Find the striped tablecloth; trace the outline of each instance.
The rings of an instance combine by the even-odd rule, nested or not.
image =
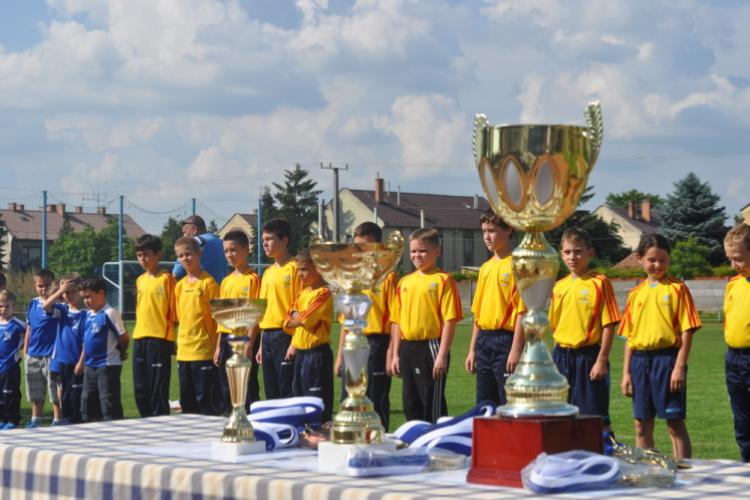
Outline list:
[[[191,499],[365,499],[410,500],[434,498],[471,499],[504,499],[534,496],[525,490],[465,484],[466,471],[382,478],[351,478],[319,473],[309,467],[315,458],[303,453],[267,454],[261,462],[227,463],[198,458],[192,453],[182,452],[190,442],[204,442],[220,438],[224,418],[182,415],[63,427],[5,431],[0,433],[0,455],[2,459],[1,499],[44,498]],[[709,496],[744,499],[750,497],[750,467],[733,461],[695,461],[695,468],[678,476],[681,486],[669,489],[635,489],[559,495],[560,498],[632,498],[659,499],[666,498],[697,499]],[[175,456],[145,452],[151,450],[173,450]]]

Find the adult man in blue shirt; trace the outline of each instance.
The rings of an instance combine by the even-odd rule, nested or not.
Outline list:
[[[201,262],[201,268],[208,272],[214,279],[219,284],[228,273],[228,263],[225,257],[223,247],[223,241],[216,236],[207,232],[205,221],[199,216],[193,215],[183,221],[182,230],[184,237],[191,237],[198,241],[202,251]],[[187,275],[187,273],[177,259],[172,272],[174,279],[178,280]]]

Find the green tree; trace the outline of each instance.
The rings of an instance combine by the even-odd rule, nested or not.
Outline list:
[[[278,215],[278,210],[276,206],[274,201],[274,197],[271,192],[270,188],[267,186],[263,186],[261,195],[260,200],[260,205],[261,212],[262,222],[264,222],[277,217]]]
[[[279,205],[278,216],[287,220],[292,228],[292,240],[288,250],[293,256],[300,250],[308,246],[311,233],[310,229],[318,217],[318,196],[322,191],[314,190],[317,183],[311,179],[307,179],[308,171],[302,169],[300,165],[296,164],[294,170],[284,170],[285,180],[284,185],[273,183],[276,189],[275,198]]]
[[[632,200],[639,204],[643,201],[650,201],[652,209],[657,209],[663,207],[665,201],[660,196],[648,193],[644,193],[635,189],[625,192],[608,194],[605,200],[605,205],[622,208],[628,208],[628,201]]]
[[[669,272],[672,275],[682,279],[691,279],[697,276],[713,276],[712,269],[708,262],[710,253],[710,248],[698,244],[696,238],[691,237],[686,240],[677,243],[671,254]]]
[[[66,217],[57,238],[49,250],[49,256],[50,268],[58,275],[64,274],[75,271],[80,273],[83,277],[94,275],[99,268],[106,262],[114,262],[119,260],[119,226],[117,217],[112,217],[107,220],[107,226],[97,233],[91,225],[85,224],[82,232],[75,232]],[[135,260],[135,244],[132,238],[123,237],[123,260]]]
[[[709,183],[702,183],[696,175],[691,172],[683,179],[674,184],[675,192],[668,194],[662,213],[664,223],[660,229],[661,233],[670,240],[673,245],[693,237],[698,245],[708,247],[710,251],[709,256],[709,262],[713,265],[718,265],[724,262],[723,239],[726,232],[725,223],[727,218],[724,207],[718,205],[720,197],[712,192]]]
[[[218,233],[219,229],[215,220],[211,219],[209,223],[207,228],[207,232],[211,234],[214,234]]]
[[[162,243],[162,261],[172,261],[176,260],[176,255],[174,247],[175,241],[183,236],[182,227],[179,220],[178,220],[170,216],[162,229],[160,236]]]

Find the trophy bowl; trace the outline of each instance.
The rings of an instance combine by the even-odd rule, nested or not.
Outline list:
[[[233,332],[228,339],[234,353],[226,363],[226,369],[233,408],[223,429],[222,443],[252,443],[256,441],[253,428],[247,416],[245,409],[248,382],[252,364],[243,353],[243,347],[248,338],[247,334],[249,330],[259,324],[267,306],[267,299],[260,299],[236,298],[232,299],[211,299],[210,304],[213,316],[219,325]]]
[[[584,114],[589,127],[557,125],[507,125],[491,127],[484,115],[477,115],[473,135],[474,156],[483,188],[495,212],[510,226],[525,233],[522,243],[512,253],[512,268],[517,287],[528,310],[523,319],[525,339],[523,354],[515,371],[508,379],[505,386],[508,404],[498,408],[498,415],[533,418],[534,417],[575,416],[579,409],[567,403],[569,383],[558,371],[543,340],[549,321],[544,309],[553,289],[559,267],[557,254],[546,241],[543,231],[559,226],[576,208],[601,149],[603,130],[601,110],[598,102],[588,104]]]
[[[344,291],[344,296],[336,301],[345,318],[344,326],[347,331],[342,349],[345,368],[344,378],[348,396],[340,405],[340,409],[333,421],[330,436],[331,443],[346,444],[379,444],[385,442],[385,430],[367,395],[367,366],[370,348],[367,338],[362,332],[367,325],[367,315],[373,303],[363,292],[378,284],[399,263],[404,247],[404,240],[399,231],[393,231],[385,243],[346,243],[324,242],[319,238],[314,238],[310,245],[310,254],[317,270],[326,281]]]

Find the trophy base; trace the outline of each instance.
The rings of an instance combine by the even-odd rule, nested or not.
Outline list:
[[[553,454],[576,450],[583,450],[602,454],[604,450],[602,420],[600,416],[578,416],[574,417],[537,419],[483,418],[475,418],[473,426],[471,468],[467,476],[467,482],[482,484],[506,486],[522,488],[521,471],[541,453]]]
[[[333,473],[339,475],[347,475],[349,453],[362,450],[374,450],[387,452],[391,453],[396,451],[397,445],[395,441],[384,441],[386,442],[375,444],[360,444],[356,445],[348,444],[340,444],[329,442],[321,442],[318,446],[318,471]]]
[[[385,442],[385,429],[381,423],[379,415],[374,411],[372,403],[366,398],[359,404],[353,404],[348,397],[340,406],[340,410],[334,419],[330,434],[330,441],[335,444],[352,445],[378,444]]]
[[[227,462],[233,462],[237,459],[242,456],[254,454],[265,453],[266,447],[264,441],[246,442],[234,442],[214,441],[212,444],[212,456],[214,460],[221,460]]]

